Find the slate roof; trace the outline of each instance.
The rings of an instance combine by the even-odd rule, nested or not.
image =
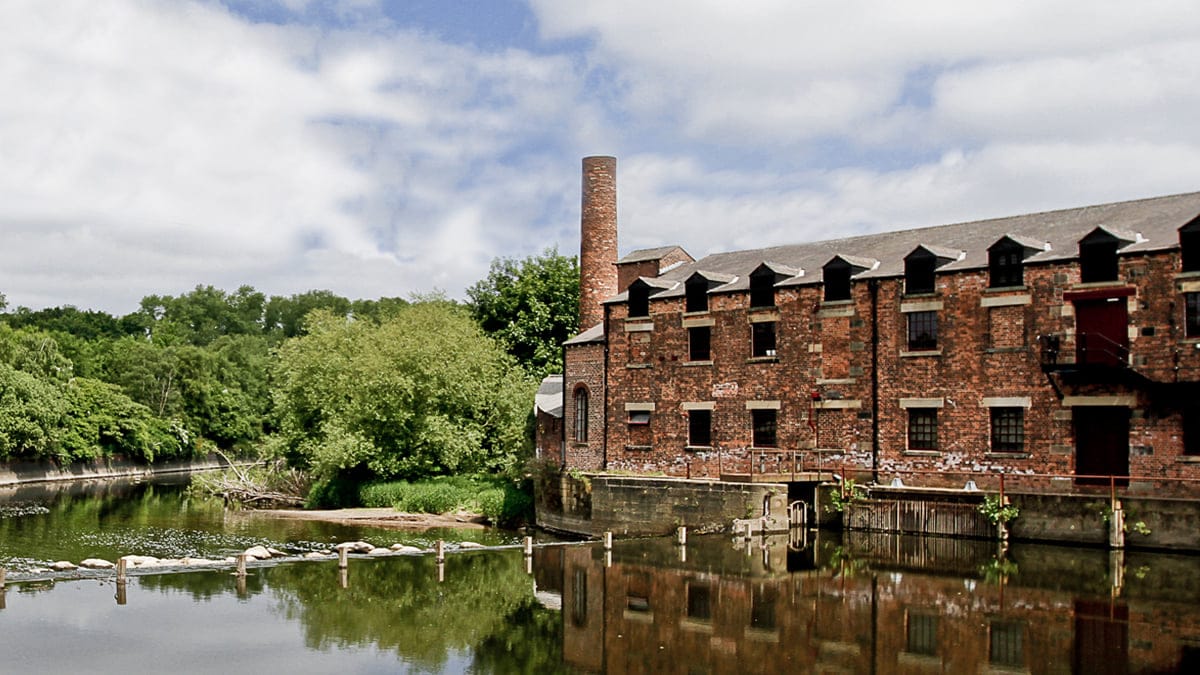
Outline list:
[[[623,264],[659,260],[663,259],[669,254],[677,250],[683,251],[679,246],[673,245],[667,246],[636,250],[631,252],[616,262],[618,265]],[[683,255],[687,255],[685,250]]]
[[[823,266],[837,255],[864,268],[854,279],[898,277],[904,274],[904,258],[920,245],[950,262],[938,267],[938,273],[987,268],[987,249],[1006,235],[1033,253],[1024,260],[1027,265],[1077,259],[1079,240],[1100,226],[1123,241],[1120,254],[1166,250],[1178,247],[1178,228],[1200,217],[1200,192],[1190,193],[946,225],[912,229],[797,244],[713,254],[665,272],[658,281],[670,282],[671,288],[652,295],[660,298],[684,295],[684,281],[699,270],[712,278],[718,275],[734,276],[734,280],[710,291],[716,293],[748,289],[748,275],[761,264],[770,263],[775,268],[792,268],[803,273],[777,284],[781,287],[821,283]],[[627,300],[625,292],[605,301],[610,303]]]
[[[561,374],[547,376],[542,380],[535,396],[535,411],[541,411],[560,419],[563,415],[563,378]]]

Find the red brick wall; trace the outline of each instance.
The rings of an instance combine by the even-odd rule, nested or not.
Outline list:
[[[605,395],[604,364],[605,346],[602,342],[568,346],[565,351],[566,373],[564,380],[565,403],[563,420],[566,434],[565,446],[567,467],[588,470],[604,469],[604,405]],[[576,419],[576,393],[582,389],[588,391],[589,411],[587,442],[577,442],[575,430],[580,421]]]
[[[837,448],[845,451],[850,462],[869,469],[872,449],[872,371],[878,368],[879,468],[885,471],[969,472],[984,477],[998,472],[1071,474],[1075,469],[1072,409],[1063,405],[1061,395],[1132,395],[1130,471],[1137,476],[1200,477],[1200,465],[1182,458],[1181,414],[1174,396],[1114,378],[1091,385],[1072,384],[1042,371],[1038,335],[1061,334],[1063,362],[1074,356],[1074,306],[1063,294],[1080,289],[1077,263],[1026,266],[1023,289],[988,289],[986,270],[938,274],[935,294],[905,298],[901,279],[878,280],[878,364],[872,363],[871,290],[867,282],[855,281],[850,302],[823,303],[820,286],[794,287],[777,291],[777,357],[750,358],[751,315],[746,292],[712,296],[707,316],[686,316],[712,320],[712,363],[688,364],[688,338],[681,298],[651,301],[649,319],[627,321],[624,305],[610,306],[608,384],[608,467],[631,470],[714,476],[718,465],[744,470],[752,433],[747,402],[779,401],[777,444],[782,449]],[[1183,296],[1177,287],[1178,254],[1171,252],[1121,258],[1119,286],[1133,287],[1133,295],[1117,301],[1127,302],[1134,371],[1159,382],[1200,380],[1200,341],[1183,337]],[[990,452],[990,412],[982,398],[1026,397],[1024,454],[997,454]],[[938,452],[924,453],[907,451],[907,412],[902,399],[938,399]],[[908,351],[905,306],[915,302],[938,303],[938,351],[916,355]],[[683,403],[713,402],[713,450],[687,449],[687,418]],[[649,446],[627,422],[626,403],[653,403]],[[954,476],[945,482],[960,486],[966,477]],[[821,396],[810,412],[810,393]]]
[[[612,157],[585,157],[583,161],[580,266],[581,273],[580,330],[586,330],[603,321],[603,301],[617,293],[617,232],[616,159]]]

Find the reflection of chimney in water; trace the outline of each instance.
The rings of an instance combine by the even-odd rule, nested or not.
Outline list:
[[[579,330],[584,331],[603,321],[603,301],[617,293],[617,214],[616,191],[616,158],[607,156],[593,156],[583,158],[580,258],[580,305]]]

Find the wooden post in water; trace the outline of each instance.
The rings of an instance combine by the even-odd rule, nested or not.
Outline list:
[[[343,546],[339,546],[338,549],[339,560],[338,565],[340,569],[346,569],[348,566],[348,547]]]
[[[247,575],[247,570],[246,566],[247,562],[247,555],[243,553],[237,555],[236,560],[237,570],[236,572],[239,577],[243,577]]]
[[[444,559],[442,559],[437,562],[437,579],[439,584],[444,582],[445,574],[445,566]]]
[[[4,589],[6,582],[6,568],[0,567],[0,589]]]
[[[613,547],[613,535],[611,531],[606,531],[603,535],[603,546],[606,551],[611,551]]]
[[[116,568],[117,570],[117,584],[125,584],[127,577],[127,569],[128,561],[123,557],[117,560]]]
[[[435,545],[435,558],[438,563],[443,563],[445,559],[445,545],[444,541],[439,539]]]
[[[528,557],[533,555],[533,536],[526,536],[524,539],[524,555]]]
[[[342,589],[347,589],[349,584],[348,568],[342,566],[339,570],[339,587]]]
[[[681,546],[685,546],[687,542],[687,526],[681,526],[677,528],[677,543]]]

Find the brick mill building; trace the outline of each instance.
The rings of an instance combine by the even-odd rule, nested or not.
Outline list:
[[[617,255],[616,161],[609,156],[583,159],[581,332],[565,344],[561,438],[538,446],[566,468],[700,476],[752,469],[751,463],[792,462],[796,451],[845,463],[882,481],[901,474],[921,482],[940,475],[1016,475],[1079,483],[1082,477],[1122,476],[1170,487],[1173,479],[1200,478],[1200,192],[980,221],[709,255],[696,261],[677,245]]]

